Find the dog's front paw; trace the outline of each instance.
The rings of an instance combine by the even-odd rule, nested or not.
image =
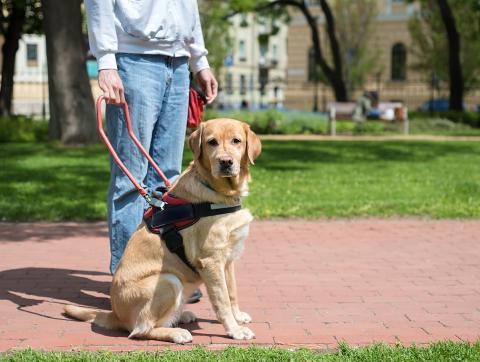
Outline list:
[[[232,331],[228,332],[227,333],[228,336],[234,339],[241,340],[247,340],[251,339],[255,337],[255,335],[249,328],[241,326],[238,327]]]
[[[188,330],[180,328],[175,328],[172,332],[171,338],[174,343],[182,344],[187,343],[192,341],[192,336],[190,332]]]
[[[238,311],[233,313],[236,320],[239,324],[246,324],[251,322],[252,320],[251,316],[248,313],[244,312]]]
[[[195,314],[193,312],[189,311],[183,311],[180,317],[179,322],[185,324],[193,322],[195,322],[197,318]]]

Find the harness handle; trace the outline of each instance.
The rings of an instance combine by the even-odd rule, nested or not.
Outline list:
[[[139,183],[130,172],[118,156],[118,155],[104,131],[102,115],[101,104],[105,99],[103,95],[98,97],[96,104],[97,120],[97,125],[99,133],[115,162],[130,180],[143,198],[150,204],[152,200],[148,193]],[[147,159],[159,176],[161,177],[167,188],[171,187],[170,182],[149,154],[142,145],[135,135],[132,128],[127,102],[121,104],[123,109],[128,132],[130,137],[141,152]]]

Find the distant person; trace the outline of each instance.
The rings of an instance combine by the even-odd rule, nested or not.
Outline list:
[[[362,95],[357,101],[353,114],[352,118],[356,124],[356,129],[362,131],[364,128],[364,123],[366,122],[368,113],[372,110],[372,97],[369,91],[365,91]]]
[[[240,105],[241,109],[245,110],[248,109],[249,109],[249,104],[247,100],[243,99],[241,102],[241,107]]]
[[[196,0],[86,0],[90,49],[98,61],[98,83],[107,102],[106,116],[109,138],[129,170],[150,192],[162,185],[162,181],[128,137],[122,109],[116,105],[127,101],[136,135],[171,182],[180,174],[181,168],[188,108],[189,80],[189,70],[193,73],[196,80],[203,90],[209,103],[213,102],[217,94],[217,82],[209,67]],[[108,222],[111,252],[110,271],[114,273],[128,241],[142,219],[146,203],[129,180],[115,163],[111,161],[108,197]]]

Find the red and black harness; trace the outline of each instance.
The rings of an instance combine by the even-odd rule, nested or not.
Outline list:
[[[191,269],[195,272],[197,272],[186,256],[183,239],[179,231],[195,224],[200,218],[230,213],[235,212],[241,209],[241,205],[228,205],[205,202],[201,203],[191,203],[165,192],[162,197],[162,203],[152,202],[153,205],[148,208],[144,214],[144,220],[148,228],[152,233],[159,234],[170,252],[175,254]]]
[[[175,197],[167,192],[171,186],[170,182],[149,154],[141,144],[134,133],[132,127],[127,103],[121,104],[124,114],[128,133],[132,140],[154,169],[164,182],[166,187],[159,190],[159,193],[154,193],[153,197],[147,192],[133,176],[118,156],[103,129],[102,109],[101,104],[105,97],[101,96],[97,100],[97,124],[98,130],[102,139],[106,145],[114,161],[130,180],[140,194],[150,206],[144,214],[144,219],[146,224],[150,231],[160,235],[170,252],[175,254],[188,266],[195,272],[197,272],[195,268],[186,257],[183,239],[179,231],[196,223],[200,218],[205,217],[235,212],[241,209],[241,204],[229,205],[210,203],[189,203],[188,201]]]

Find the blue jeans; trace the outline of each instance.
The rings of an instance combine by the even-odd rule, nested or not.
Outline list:
[[[180,173],[184,145],[188,107],[189,74],[187,57],[174,58],[161,55],[117,54],[117,63],[119,74],[122,80],[129,109],[133,129],[138,139],[163,171],[169,180],[173,181]],[[111,158],[110,163],[110,181],[108,193],[108,222],[111,252],[110,271],[114,273],[128,241],[142,220],[143,214],[147,204],[130,181]],[[163,182],[131,140],[127,132],[121,107],[114,105],[107,105],[106,113],[108,136],[123,162],[137,180],[150,191],[162,186]]]

